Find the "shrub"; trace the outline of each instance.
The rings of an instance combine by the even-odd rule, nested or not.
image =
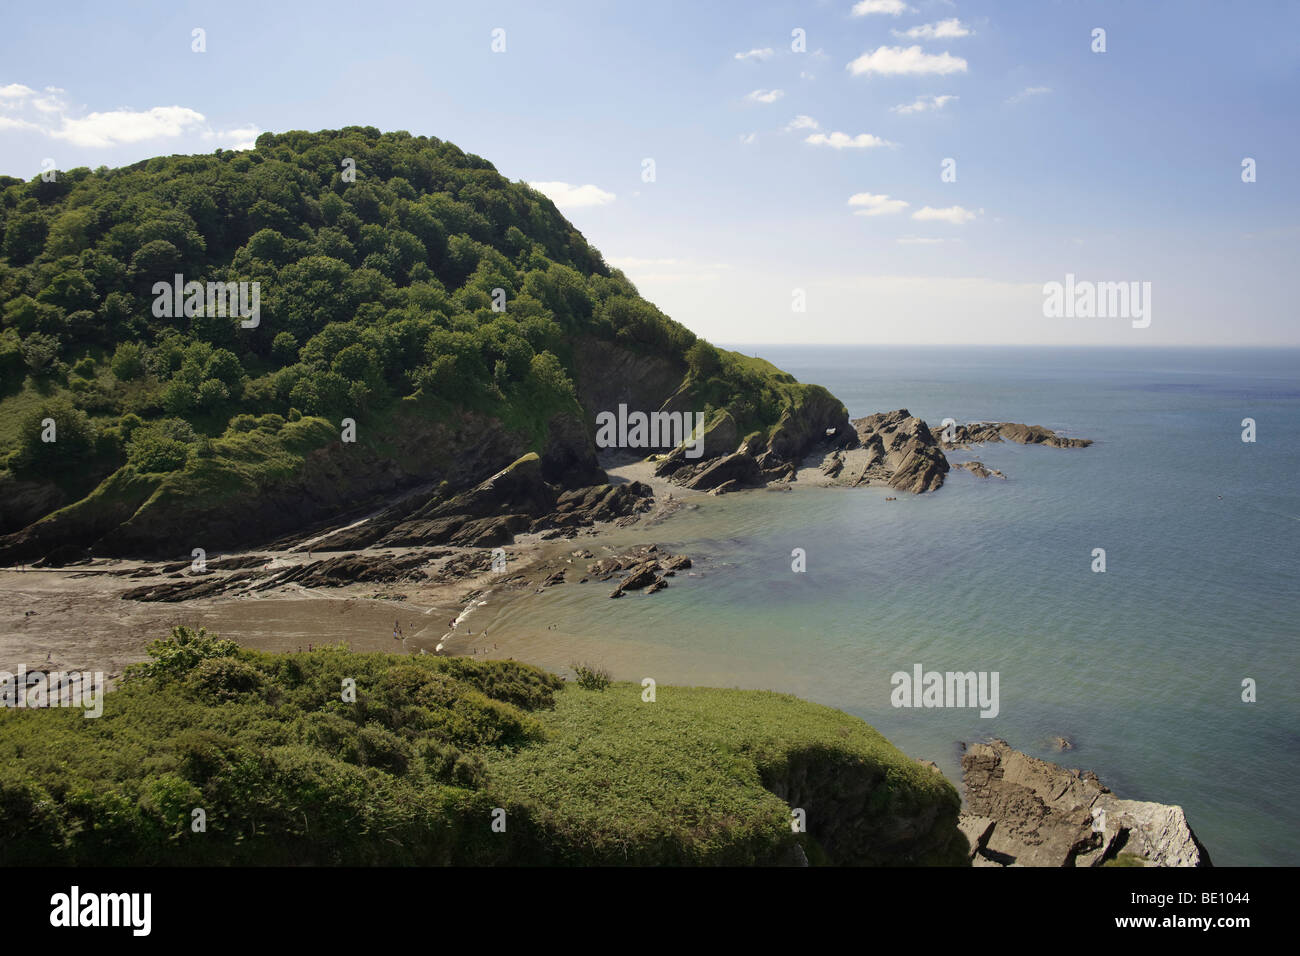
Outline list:
[[[184,466],[188,458],[190,448],[198,439],[190,426],[181,419],[167,419],[134,428],[131,432],[127,445],[127,458],[129,463],[142,473],[157,473],[173,471]]]
[[[577,676],[576,681],[579,686],[587,690],[604,691],[612,682],[612,676],[607,669],[584,663],[576,663],[571,665]]]
[[[168,638],[156,640],[146,647],[146,652],[153,660],[128,666],[126,673],[127,679],[155,678],[163,681],[183,679],[203,661],[214,658],[233,657],[238,653],[238,645],[233,641],[208,635],[205,628],[201,628],[196,632],[186,625],[175,626]]]
[[[137,379],[145,373],[145,366],[142,350],[138,344],[131,342],[126,342],[118,345],[114,352],[110,365],[113,374],[119,381],[129,381]]]
[[[233,700],[246,695],[260,692],[265,682],[264,676],[257,668],[246,662],[233,657],[207,657],[194,667],[187,678],[187,684],[201,696],[217,702]]]

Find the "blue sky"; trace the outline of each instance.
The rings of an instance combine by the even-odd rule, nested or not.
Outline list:
[[[511,179],[541,183],[588,239],[664,310],[708,338],[723,343],[1300,344],[1300,317],[1290,282],[1300,258],[1300,76],[1300,3],[840,0],[797,3],[684,2],[376,3],[64,3],[8,13],[0,43],[0,172],[31,178],[48,156],[61,168],[125,164],[153,155],[238,146],[261,132],[366,125],[437,136],[485,157]],[[1123,318],[1045,318],[1043,285],[1067,275],[1096,282],[1151,282],[1151,323],[1142,329]],[[1241,182],[1245,157],[1256,160],[1256,182]],[[206,33],[206,53],[191,51],[195,27]],[[947,158],[955,160],[956,182],[940,180]],[[1106,52],[1092,51],[1097,27],[1105,29]],[[497,28],[504,30],[505,52],[491,49]],[[805,51],[792,50],[796,28],[806,35]],[[654,160],[654,182],[643,181],[644,160]]]

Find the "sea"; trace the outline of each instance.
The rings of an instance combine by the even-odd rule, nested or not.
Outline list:
[[[1215,865],[1298,865],[1300,853],[1300,350],[960,347],[812,347],[731,345],[835,393],[853,417],[904,407],[928,422],[1008,421],[1039,425],[1095,442],[1083,450],[992,443],[949,455],[1004,472],[1005,481],[954,470],[939,491],[916,496],[880,487],[758,491],[703,499],[653,528],[621,529],[628,542],[650,542],[691,557],[695,565],[658,594],[609,599],[607,585],[560,586],[498,610],[492,628],[534,635],[522,645],[529,660],[561,670],[579,661],[604,665],[620,680],[762,689],[791,693],[860,716],[912,757],[932,760],[959,785],[962,744],[997,737],[1034,756],[1092,771],[1120,797],[1181,805]],[[997,715],[972,707],[897,706],[895,674],[925,671],[998,674]]]

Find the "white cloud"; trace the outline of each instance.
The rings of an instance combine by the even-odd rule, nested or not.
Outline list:
[[[14,100],[21,99],[34,94],[34,90],[21,84],[14,83],[0,87],[0,100]]]
[[[255,125],[250,126],[221,131],[214,131],[210,130],[204,133],[204,139],[212,142],[216,142],[223,148],[238,150],[254,149],[256,139],[262,131]]]
[[[0,116],[0,130],[8,130],[27,129],[40,131],[40,127],[36,124],[22,119]]]
[[[783,96],[783,91],[779,89],[769,90],[758,89],[751,92],[745,98],[751,101],[767,104],[775,102]]]
[[[907,245],[932,245],[948,243],[961,243],[960,239],[931,238],[929,237],[901,237],[895,240],[898,244]]]
[[[854,208],[854,215],[867,216],[885,215],[900,212],[909,205],[906,201],[892,199],[887,195],[881,194],[859,193],[850,197],[848,204]]]
[[[132,143],[161,138],[170,138],[193,132],[201,132],[205,124],[204,116],[194,110],[179,106],[157,107],[143,111],[119,110],[104,112],[93,112],[82,118],[62,117],[61,128],[49,132],[50,136],[84,147],[108,147],[124,143]]]
[[[918,44],[907,48],[882,46],[870,53],[866,53],[849,63],[847,67],[853,75],[876,73],[883,75],[928,74],[946,75],[952,73],[967,72],[967,61],[963,58],[955,57],[946,52],[939,54],[928,54],[923,52]]]
[[[959,38],[971,35],[972,31],[956,17],[930,24],[915,26],[904,31],[892,30],[893,35],[900,38],[925,40]]]
[[[962,225],[976,218],[977,213],[960,206],[956,205],[945,208],[937,208],[926,206],[913,213],[911,218],[918,221],[941,221],[956,225]]]
[[[801,129],[820,129],[820,123],[810,116],[801,114],[797,116],[786,126],[784,131],[788,132]]]
[[[1051,87],[1042,86],[1037,87],[1028,87],[1004,101],[1008,104],[1014,104],[1035,96],[1042,95],[1052,92]]]
[[[852,16],[857,17],[875,14],[898,16],[911,10],[902,0],[859,0],[852,8]]]
[[[10,116],[0,117],[0,129],[33,131],[78,147],[96,149],[185,137],[195,137],[200,141],[235,149],[251,149],[261,130],[252,124],[225,130],[214,129],[201,112],[179,105],[159,106],[141,110],[126,108],[85,113],[71,107],[63,97],[65,89],[48,85],[40,93],[22,84],[15,83],[0,87],[0,107],[10,112]]]
[[[925,95],[918,97],[912,104],[902,104],[889,108],[894,112],[904,115],[919,112],[942,109],[946,104],[957,99],[956,95]]]
[[[564,182],[552,181],[550,182],[529,182],[530,186],[547,196],[560,209],[580,208],[594,206],[602,206],[614,201],[617,196],[591,184],[577,186]]]
[[[801,79],[807,80],[811,80],[815,79],[815,75],[811,73],[805,71],[801,71],[799,75]]]
[[[743,145],[749,145],[755,143],[758,133],[752,132],[744,134],[741,134],[740,141]]]
[[[881,146],[896,146],[897,144],[882,139],[874,135],[864,133],[853,136],[840,132],[834,132],[827,134],[818,132],[806,137],[805,142],[813,145],[830,147],[834,149],[857,148],[873,148]]]
[[[739,60],[751,59],[765,60],[773,56],[774,52],[772,48],[756,48],[743,53],[734,53],[734,59]]]

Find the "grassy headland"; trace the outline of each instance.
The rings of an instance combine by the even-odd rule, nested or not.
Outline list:
[[[942,776],[909,759],[859,719],[782,694],[659,686],[654,702],[643,701],[641,685],[615,683],[602,690],[584,690],[532,666],[515,662],[350,653],[340,648],[273,656],[179,627],[105,700],[102,717],[87,720],[79,709],[0,709],[0,862],[11,864],[782,864],[806,857],[815,863],[900,865],[964,863],[956,791]],[[793,832],[792,809],[806,814],[807,833]],[[504,833],[492,828],[497,809],[506,811]],[[196,809],[204,811],[205,829],[195,832]]]

